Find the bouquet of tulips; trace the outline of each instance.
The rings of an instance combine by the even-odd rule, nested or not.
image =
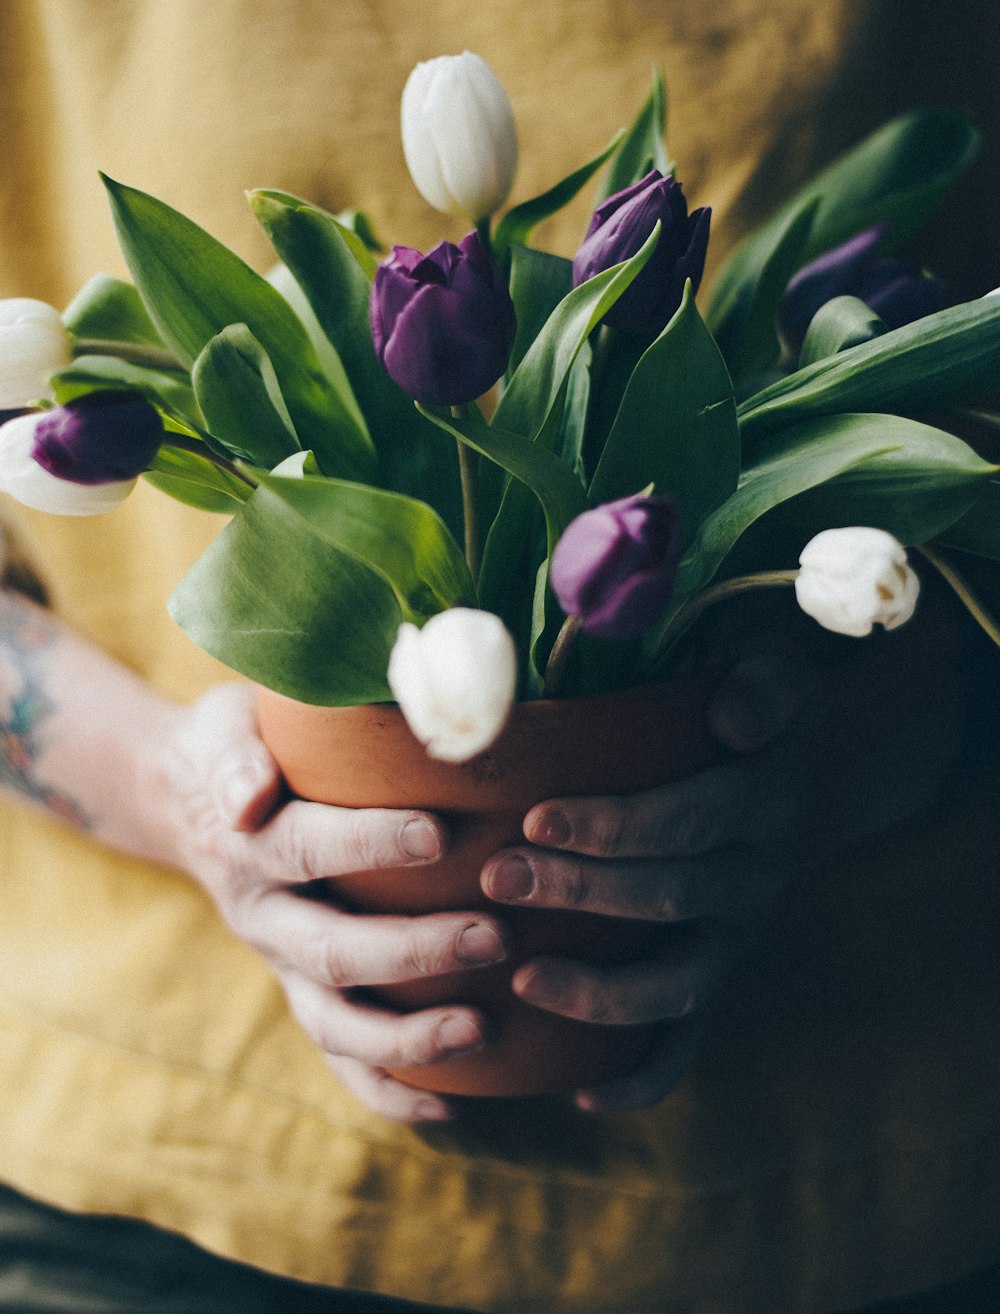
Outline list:
[[[664,146],[665,96],[659,75],[632,125],[569,177],[501,214],[516,173],[517,141],[510,101],[487,64],[469,53],[417,65],[402,96],[403,146],[414,183],[432,207],[468,218],[469,235],[424,253],[397,245],[387,257],[364,213],[331,214],[279,190],[255,190],[249,199],[281,262],[266,279],[176,210],[118,182],[104,179],[132,283],[98,275],[63,313],[24,298],[0,305],[0,406],[12,413],[0,429],[0,487],[32,506],[73,515],[109,511],[142,476],[176,499],[232,517],[174,592],[170,612],[194,640],[233,669],[285,695],[326,706],[397,699],[415,733],[437,756],[462,761],[489,746],[517,698],[578,695],[638,684],[666,673],[677,640],[709,603],[747,588],[793,584],[800,606],[828,629],[858,635],[908,619],[919,589],[905,549],[916,547],[947,574],[984,626],[1000,634],[962,586],[946,551],[1000,556],[999,471],[952,433],[916,417],[978,406],[1000,387],[1000,296],[951,306],[940,282],[895,255],[976,154],[976,131],[951,113],[912,113],[887,124],[789,200],[722,266],[704,314],[696,302],[710,239],[710,209],[690,209]],[[533,247],[534,228],[596,179],[602,193],[573,259]]]

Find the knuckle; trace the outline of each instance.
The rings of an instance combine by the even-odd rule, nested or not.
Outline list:
[[[335,989],[345,989],[354,986],[356,973],[353,969],[342,947],[337,944],[328,936],[324,936],[313,956],[318,970],[317,979],[326,985]]]
[[[557,876],[548,882],[558,904],[562,907],[584,909],[589,905],[591,894],[591,882],[585,869],[580,863],[565,863],[560,865]]]
[[[672,814],[664,829],[666,842],[674,853],[681,855],[695,854],[709,847],[712,828],[711,812],[702,799],[689,798],[678,808]]]
[[[614,857],[621,851],[628,834],[625,805],[618,803],[602,807],[594,813],[591,825],[591,836],[590,851],[599,857]]]
[[[582,1020],[598,1025],[612,1025],[621,1022],[620,1010],[616,1001],[607,990],[584,988],[578,992],[576,1003],[575,1015]]]
[[[385,836],[376,824],[372,813],[362,811],[346,812],[343,817],[344,833],[343,840],[345,861],[350,871],[365,871],[377,869],[401,861],[395,846],[387,843]]]
[[[283,827],[282,858],[296,878],[308,882],[322,878],[326,873],[322,870],[316,848],[314,832],[308,822],[308,814],[300,804],[292,804],[285,808],[283,815]]]
[[[439,932],[430,935],[417,933],[413,927],[405,946],[400,961],[400,979],[411,980],[440,975],[460,965],[457,948],[457,935],[449,934],[446,939]]]
[[[681,883],[664,878],[656,889],[653,901],[653,908],[655,919],[665,922],[674,922],[684,920],[689,899],[686,891]]]

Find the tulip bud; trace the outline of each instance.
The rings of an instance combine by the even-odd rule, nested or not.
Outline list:
[[[155,409],[138,394],[116,391],[98,391],[78,398],[64,406],[20,416],[0,426],[0,488],[27,506],[57,514],[84,515],[99,514],[115,508],[131,493],[139,473],[148,468],[164,437],[162,422]]]
[[[446,214],[465,215],[474,225],[494,214],[507,197],[515,174],[518,150],[513,114],[507,94],[486,61],[467,51],[459,56],[444,56],[416,65],[404,86],[401,105],[402,142],[406,163],[417,189],[430,205]]]
[[[515,696],[517,677],[517,660],[514,642],[500,619],[491,613],[465,608],[453,608],[432,617],[421,630],[409,623],[402,624],[389,660],[388,682],[411,729],[433,757],[452,762],[464,761],[487,749],[503,729]]]
[[[550,583],[562,609],[570,616],[579,616],[584,633],[600,638],[625,639],[637,637],[661,615],[671,595],[682,541],[676,506],[671,498],[639,494],[595,507],[574,519],[563,533],[553,553],[550,568]]]
[[[942,309],[946,285],[917,267],[892,256],[878,256],[877,251],[885,236],[887,227],[883,222],[870,228],[805,265],[789,282],[778,311],[777,324],[782,339],[791,352],[798,353],[814,314],[827,302],[842,295],[855,296],[871,308],[891,330]]]
[[[573,261],[573,281],[576,286],[638,253],[659,221],[662,227],[657,247],[644,268],[603,319],[610,326],[651,336],[658,334],[679,307],[688,278],[696,292],[703,273],[709,236],[711,210],[701,207],[689,215],[681,184],[654,169],[638,182],[606,199],[595,211],[586,236]]]
[[[800,570],[795,581],[796,598],[801,608],[825,628],[834,632],[855,637],[868,635],[876,622],[889,630],[904,624],[913,615],[919,591],[919,578],[908,564],[905,549],[890,533],[873,527],[846,527],[822,531],[807,544],[800,557]]]
[[[68,365],[72,359],[71,337],[58,312],[47,303],[29,298],[0,299],[0,409],[18,409],[49,395],[49,377],[56,371]]]
[[[376,270],[370,301],[370,319],[376,355],[388,374],[409,396],[425,404],[447,406],[462,405],[485,393],[504,372],[510,357],[517,323],[513,303],[499,268],[472,232],[458,246],[444,241],[425,256],[413,248],[394,247],[392,256]]]

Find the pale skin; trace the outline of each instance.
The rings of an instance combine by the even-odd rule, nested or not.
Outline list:
[[[48,808],[113,847],[186,872],[205,889],[230,929],[263,956],[283,987],[293,1013],[339,1078],[375,1113],[400,1122],[446,1120],[457,1110],[446,1098],[400,1084],[384,1069],[436,1061],[483,1045],[490,1020],[459,1004],[399,1016],[356,998],[358,988],[500,961],[507,954],[504,905],[574,907],[612,917],[649,918],[664,925],[664,949],[655,959],[609,972],[554,958],[525,963],[514,976],[515,991],[537,1007],[608,1025],[661,1022],[660,1043],[643,1069],[599,1088],[574,1093],[580,1108],[608,1113],[652,1105],[677,1085],[691,1057],[705,1011],[736,959],[759,932],[809,844],[863,835],[910,814],[933,794],[959,743],[957,680],[942,677],[954,664],[954,636],[930,614],[833,673],[819,671],[793,644],[762,627],[760,639],[738,645],[709,705],[709,723],[724,752],[721,764],[675,785],[623,798],[552,800],[534,807],[524,819],[525,844],[489,860],[480,879],[497,912],[461,911],[416,917],[358,916],[298,896],[306,881],[375,867],[429,863],[449,844],[445,823],[424,811],[344,810],[287,797],[280,774],[256,730],[252,691],[242,683],[225,683],[189,706],[174,704],[21,595],[0,591],[0,725],[8,751],[0,764],[0,787],[34,806]]]

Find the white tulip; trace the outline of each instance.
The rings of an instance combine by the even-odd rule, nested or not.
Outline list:
[[[488,748],[503,729],[515,696],[517,677],[517,658],[513,640],[500,619],[491,613],[465,608],[453,608],[432,617],[421,629],[407,622],[401,626],[389,660],[388,681],[411,730],[431,756],[451,762],[463,762]]]
[[[28,298],[0,299],[0,409],[20,408],[49,395],[49,376],[72,361],[71,337],[58,312],[45,302]]]
[[[891,534],[873,527],[847,527],[822,531],[807,544],[800,557],[800,570],[795,581],[796,598],[801,608],[827,630],[856,637],[868,635],[876,622],[889,630],[904,624],[913,615],[919,591],[919,579],[907,562],[906,550]]]
[[[23,505],[34,509],[62,515],[95,515],[111,511],[121,504],[133,489],[137,479],[97,484],[80,484],[55,476],[33,459],[32,454],[36,426],[44,417],[45,411],[13,418],[0,426],[0,491],[8,493]]]
[[[445,213],[464,215],[475,224],[493,214],[503,203],[511,188],[517,163],[518,149],[513,113],[507,94],[486,61],[468,51],[456,56],[444,56],[416,65],[404,86],[401,105],[402,142],[406,163],[418,191],[431,206]]]

